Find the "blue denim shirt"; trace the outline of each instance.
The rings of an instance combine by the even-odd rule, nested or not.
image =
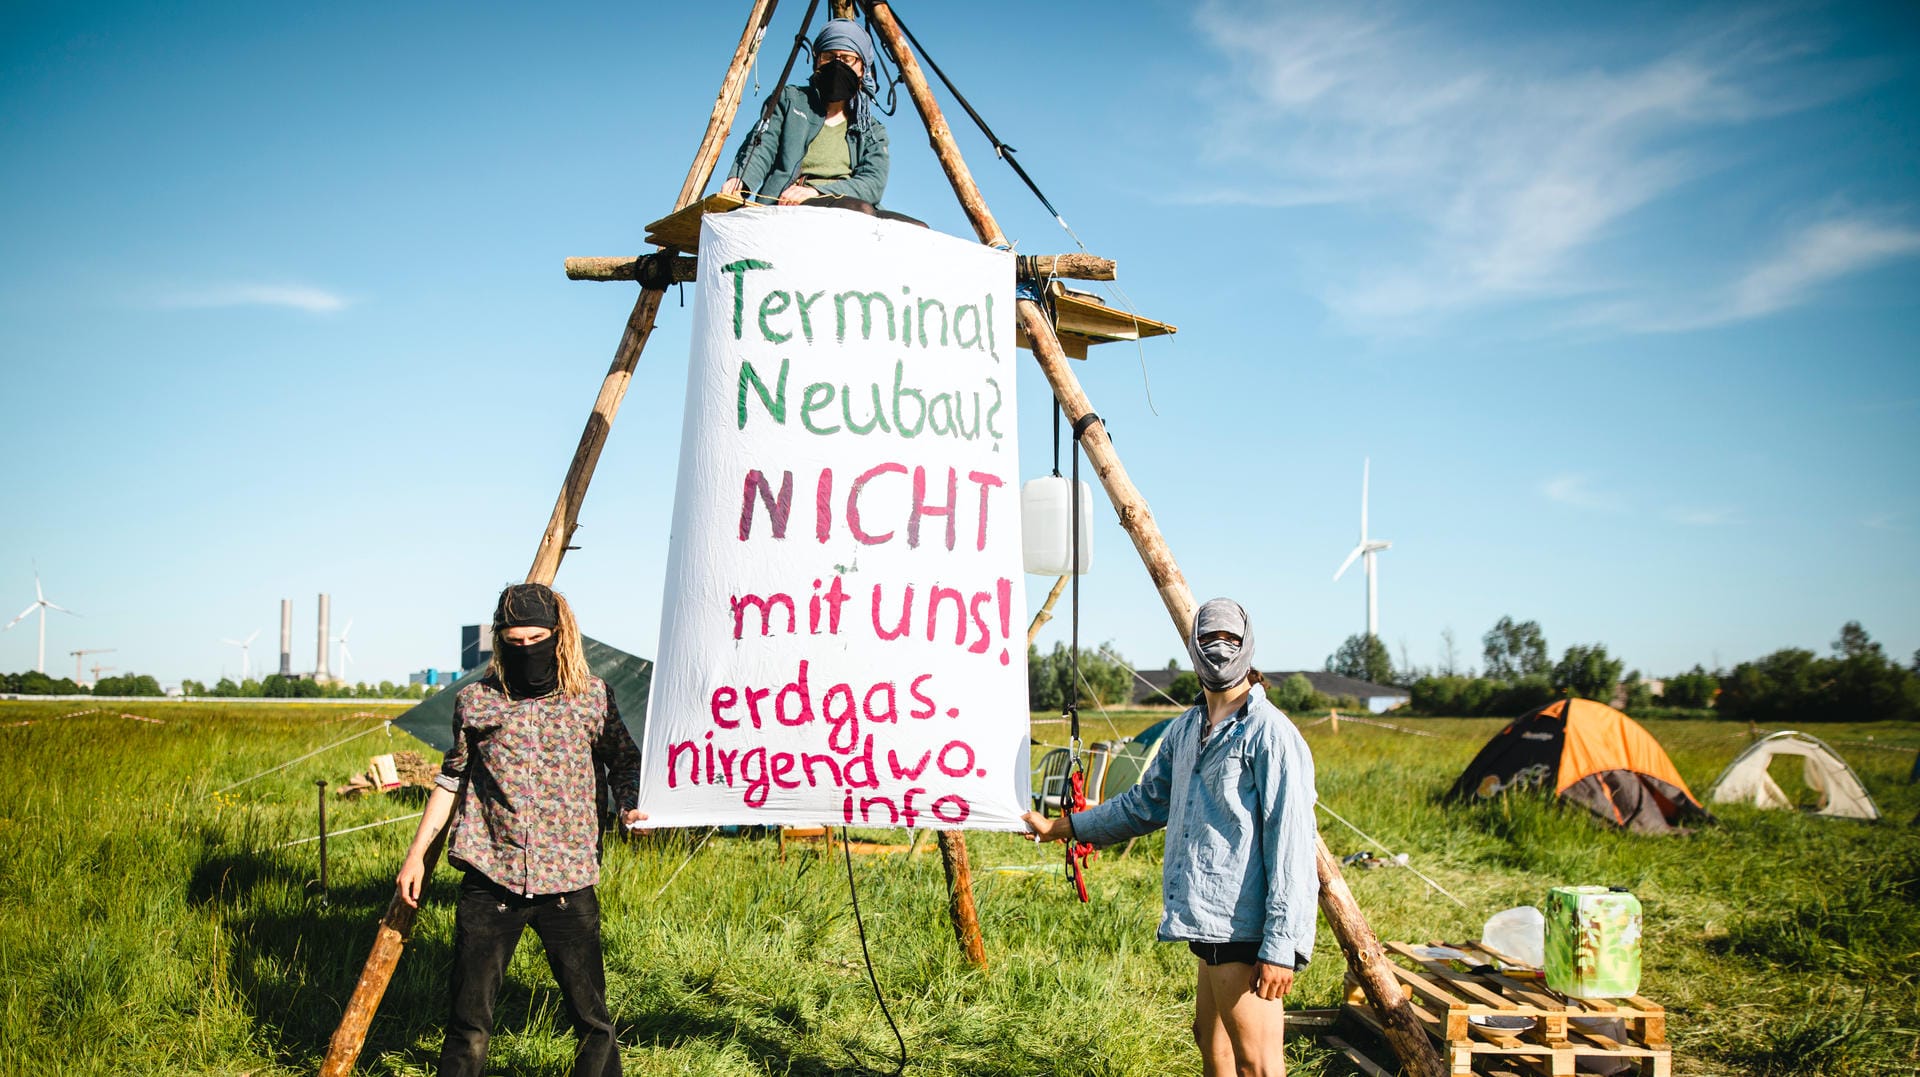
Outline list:
[[[1153,762],[1133,789],[1070,817],[1076,836],[1102,846],[1167,827],[1163,874],[1164,914],[1157,933],[1160,941],[1259,941],[1259,960],[1295,968],[1308,962],[1314,940],[1319,889],[1315,859],[1314,774],[1311,753],[1296,727],[1256,687],[1241,710],[1220,722],[1201,747],[1199,738],[1206,716],[1204,704],[1188,710],[1172,723]]]

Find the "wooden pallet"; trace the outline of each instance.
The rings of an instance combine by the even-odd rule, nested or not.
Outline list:
[[[1666,1042],[1665,1008],[1641,996],[1610,1000],[1568,998],[1548,989],[1537,972],[1520,970],[1494,971],[1499,955],[1477,944],[1446,944],[1474,956],[1475,971],[1462,972],[1448,962],[1429,959],[1405,943],[1387,942],[1385,948],[1413,966],[1393,964],[1394,974],[1412,1001],[1414,1013],[1438,1043],[1453,1075],[1517,1072],[1570,1077],[1582,1056],[1628,1059],[1643,1077],[1671,1077],[1671,1050]],[[1355,979],[1348,974],[1346,1014],[1382,1034],[1381,1022]],[[1474,1022],[1473,1017],[1530,1018],[1534,1024],[1527,1029],[1498,1029]],[[1625,1039],[1616,1040],[1596,1030],[1590,1022],[1615,1018],[1624,1024]]]

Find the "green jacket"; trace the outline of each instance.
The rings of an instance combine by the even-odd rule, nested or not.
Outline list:
[[[751,132],[739,150],[729,177],[736,177],[765,204],[770,204],[797,179],[800,162],[825,123],[824,106],[811,86],[788,85],[779,92],[775,114],[769,119],[767,130],[756,145]],[[852,171],[848,178],[811,184],[824,194],[850,197],[880,205],[889,173],[888,139],[884,125],[872,118],[864,128],[856,128],[849,109],[848,134]]]

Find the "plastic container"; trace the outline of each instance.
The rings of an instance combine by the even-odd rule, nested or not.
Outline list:
[[[1600,886],[1552,887],[1547,899],[1545,980],[1551,989],[1575,998],[1614,998],[1636,994],[1641,976],[1642,909],[1638,900],[1628,891]]]
[[[1072,571],[1072,534],[1071,503],[1068,491],[1072,481],[1062,476],[1049,476],[1025,482],[1021,492],[1023,559],[1026,573],[1048,576],[1069,575]],[[1092,566],[1092,502],[1090,485],[1083,481],[1079,485],[1080,514],[1079,571],[1084,575]]]
[[[1481,940],[1489,949],[1506,956],[1526,967],[1539,969],[1544,963],[1546,917],[1538,907],[1522,906],[1504,910],[1489,918],[1484,927]]]

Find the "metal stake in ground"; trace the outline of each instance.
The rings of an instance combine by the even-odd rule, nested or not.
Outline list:
[[[327,847],[326,796],[327,780],[317,778],[318,810],[319,882],[322,905],[326,904],[329,886],[328,881]]]
[[[1411,1009],[1372,930],[1355,903],[1325,842],[1316,839],[1316,859],[1322,884],[1321,905],[1369,999],[1382,1014],[1389,1042],[1407,1070],[1419,1077],[1441,1077],[1447,1069]],[[1156,586],[1183,642],[1189,634],[1197,605],[1144,499],[1127,475],[1101,423],[1093,421],[1080,440],[1120,519]],[[871,20],[897,65],[927,129],[932,147],[979,239],[990,246],[1006,247],[1006,238],[992,216],[959,151],[937,102],[886,1],[866,0]],[[1016,309],[1033,351],[1066,415],[1076,423],[1094,412],[1069,365],[1052,326],[1037,303],[1022,298]]]
[[[578,514],[602,448],[657,315],[665,288],[644,288],[630,316],[575,453],[526,581],[551,584],[578,520]],[[395,894],[382,918],[372,950],[320,1069],[320,1077],[342,1077],[351,1072],[418,913]],[[732,127],[748,74],[778,0],[754,0],[745,28],[728,67],[701,144],[678,197],[676,211],[696,201],[706,185]],[[424,855],[428,877],[437,864],[447,835],[443,829]]]

